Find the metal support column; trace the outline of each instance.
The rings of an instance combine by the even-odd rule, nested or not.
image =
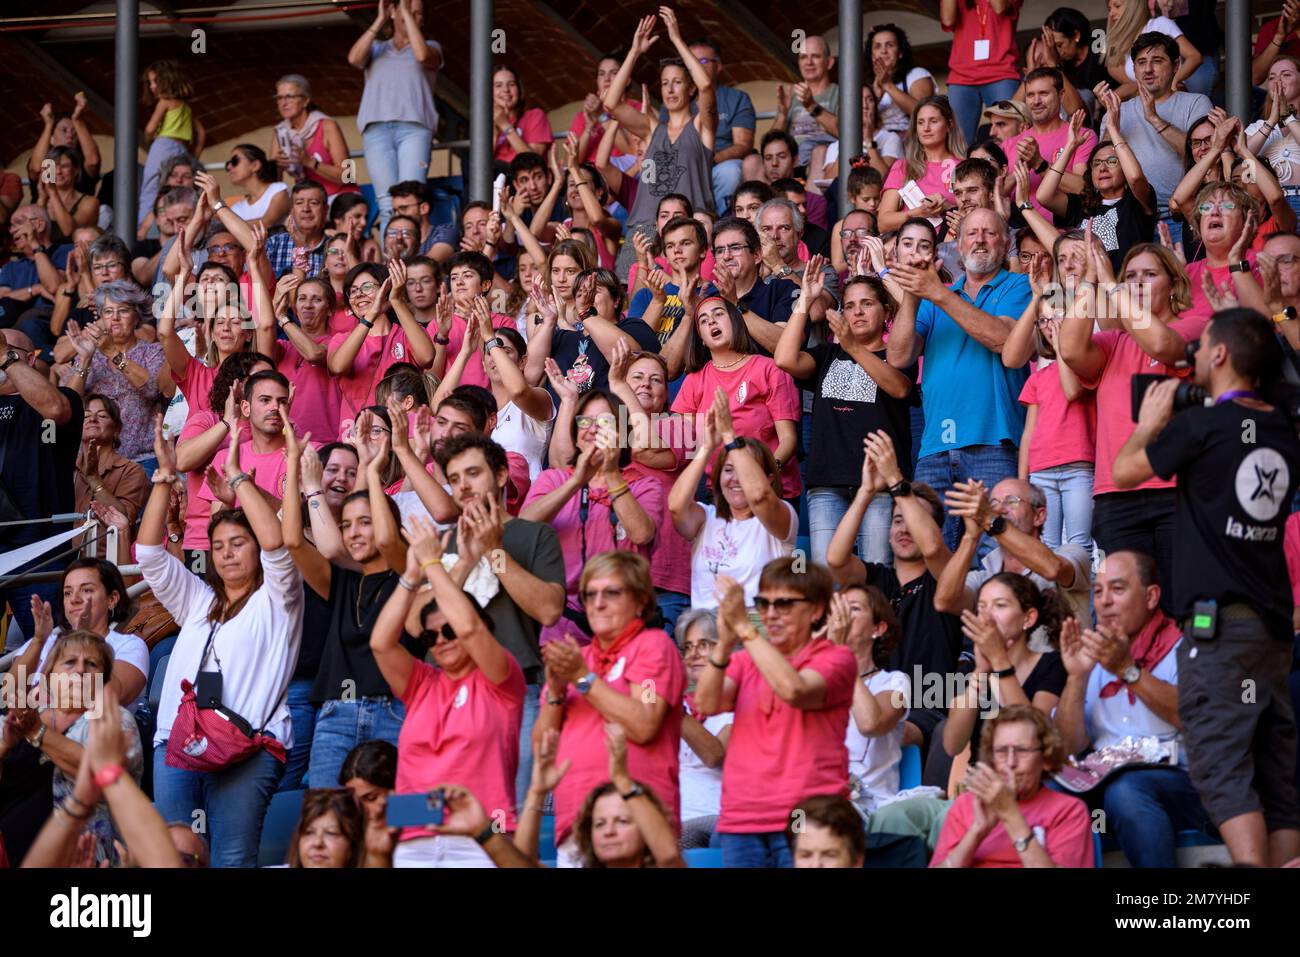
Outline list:
[[[863,41],[861,0],[839,0],[839,44],[838,69],[840,97],[838,118],[839,130],[839,209],[842,216],[849,208],[847,185],[851,159],[862,152],[862,127]]]
[[[1254,116],[1251,77],[1252,52],[1251,47],[1251,12],[1249,0],[1226,0],[1225,11],[1225,53],[1223,63],[1225,79],[1225,104],[1228,115],[1246,118]]]
[[[494,16],[494,0],[472,0],[470,42],[469,125],[470,134],[468,182],[468,197],[470,201],[492,202],[491,189],[493,178],[493,145],[495,140],[492,117],[492,24]]]
[[[138,86],[138,41],[139,37],[138,0],[116,0],[114,126],[114,165],[113,226],[115,234],[131,247],[135,240],[139,192],[137,159],[138,143],[137,108]]]

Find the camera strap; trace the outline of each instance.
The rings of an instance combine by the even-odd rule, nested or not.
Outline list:
[[[1215,401],[1215,405],[1222,404],[1240,398],[1247,398],[1262,401],[1258,393],[1252,390],[1230,390],[1220,395]]]

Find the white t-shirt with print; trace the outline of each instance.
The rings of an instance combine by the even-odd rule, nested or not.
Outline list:
[[[846,733],[845,745],[848,752],[849,773],[859,781],[856,802],[866,810],[871,811],[882,801],[897,794],[900,787],[901,753],[906,714],[889,733],[877,736],[862,735],[851,713]],[[890,671],[878,671],[865,680],[867,689],[873,696],[885,691],[897,693],[906,701],[911,697],[911,681],[904,672]]]
[[[706,515],[704,525],[692,544],[691,559],[692,581],[692,608],[712,609],[718,606],[715,590],[715,580],[718,575],[726,575],[737,581],[744,590],[746,604],[752,606],[762,569],[769,561],[792,553],[798,534],[798,515],[788,503],[781,502],[791,514],[789,533],[785,540],[779,539],[768,531],[757,516],[742,520],[725,521],[719,518],[715,505],[700,503]]]

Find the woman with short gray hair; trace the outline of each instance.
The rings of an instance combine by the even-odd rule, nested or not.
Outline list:
[[[684,697],[684,712],[679,757],[679,773],[681,832],[681,849],[709,847],[720,809],[723,761],[733,718],[731,711],[702,719],[696,716],[692,691]],[[682,651],[687,674],[692,690],[708,663],[709,654],[718,640],[716,610],[690,609],[676,620],[675,637]]]
[[[282,172],[288,172],[294,181],[308,180],[322,186],[330,199],[340,193],[359,193],[354,166],[350,161],[347,143],[337,122],[315,107],[311,99],[311,84],[307,78],[298,74],[287,74],[277,81],[274,100],[281,119],[274,129],[268,154],[270,161],[277,164]]]
[[[116,402],[121,412],[124,425],[121,435],[120,455],[141,464],[150,474],[157,464],[153,454],[153,415],[162,408],[156,379],[164,360],[162,344],[141,339],[136,333],[150,314],[153,298],[130,281],[116,280],[100,285],[94,293],[96,320],[83,328],[76,320],[68,320],[66,336],[76,350],[76,357],[65,371],[65,384],[82,396],[89,392],[108,396]]]

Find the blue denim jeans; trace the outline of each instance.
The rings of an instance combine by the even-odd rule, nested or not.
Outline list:
[[[784,831],[764,833],[720,833],[718,837],[723,854],[724,868],[793,868],[793,858]]]
[[[825,565],[828,548],[836,528],[848,510],[856,490],[842,487],[822,487],[809,490],[807,497],[807,509],[812,562]],[[893,505],[891,497],[885,493],[879,493],[872,499],[859,529],[857,539],[857,554],[864,562],[886,564],[892,561],[889,539]]]
[[[734,194],[742,179],[743,159],[731,159],[717,164],[712,169],[712,185],[716,211],[719,216],[725,216],[733,198]]]
[[[423,183],[427,179],[433,132],[419,123],[402,121],[370,122],[363,131],[364,152],[369,176],[374,187],[380,215],[379,232],[381,236],[392,213],[392,199],[387,191],[396,183],[413,180]]]
[[[1016,447],[1008,443],[995,446],[970,446],[930,454],[918,460],[913,480],[932,486],[942,501],[945,493],[959,481],[981,480],[990,491],[999,481],[1018,474],[1018,459]],[[955,549],[962,535],[964,526],[961,519],[948,514],[943,529],[944,538],[950,549]],[[989,536],[983,535],[977,555],[980,560],[997,545]]]
[[[0,603],[7,602],[12,610],[12,624],[8,630],[4,648],[0,648],[0,655],[7,650],[15,650],[35,634],[34,620],[31,611],[31,598],[34,594],[55,607],[60,590],[58,582],[30,582],[0,588]],[[61,569],[66,562],[66,558],[63,562],[52,563],[41,570]],[[50,525],[49,529],[56,530],[65,527]],[[10,574],[19,574],[21,569]]]
[[[542,685],[529,683],[526,687],[526,694],[520,728],[519,759],[516,783],[517,801],[521,811],[529,788],[533,761],[532,734],[539,712],[539,701]]]
[[[1198,93],[1210,97],[1216,85],[1218,74],[1218,63],[1219,59],[1217,55],[1203,52],[1202,63],[1193,74],[1184,81],[1184,89],[1190,93]]]
[[[312,747],[317,708],[309,701],[314,680],[309,678],[291,679],[287,692],[287,702],[291,715],[294,746],[289,750],[283,774],[276,791],[290,791],[303,788]],[[334,786],[332,781],[328,786]]]
[[[317,715],[308,766],[308,779],[312,787],[337,787],[339,773],[348,754],[358,744],[372,740],[384,740],[396,746],[404,716],[404,706],[396,699],[386,695],[366,697],[350,701],[335,699],[323,703]]]
[[[676,639],[675,630],[677,619],[691,607],[691,595],[657,589],[657,604],[663,620],[663,630]]]
[[[165,763],[166,749],[164,745],[155,749],[153,759],[154,804],[165,821],[193,827],[209,841],[212,867],[256,867],[264,816],[282,770],[281,762],[263,750],[247,760],[219,772],[197,772],[170,767]]]
[[[1116,837],[1131,866],[1169,868],[1177,867],[1175,849],[1177,831],[1194,829],[1212,832],[1212,826],[1187,771],[1181,768],[1153,768],[1122,772],[1104,788],[1103,799],[1107,831]]]
[[[1086,464],[1067,464],[1031,473],[1029,477],[1032,484],[1042,490],[1047,500],[1047,517],[1041,540],[1053,551],[1064,542],[1092,548],[1092,527],[1094,468]]]
[[[1015,79],[1005,79],[980,85],[948,84],[947,95],[959,126],[964,134],[967,144],[973,145],[983,109],[996,102],[1013,97],[1019,85],[1019,81]]]

